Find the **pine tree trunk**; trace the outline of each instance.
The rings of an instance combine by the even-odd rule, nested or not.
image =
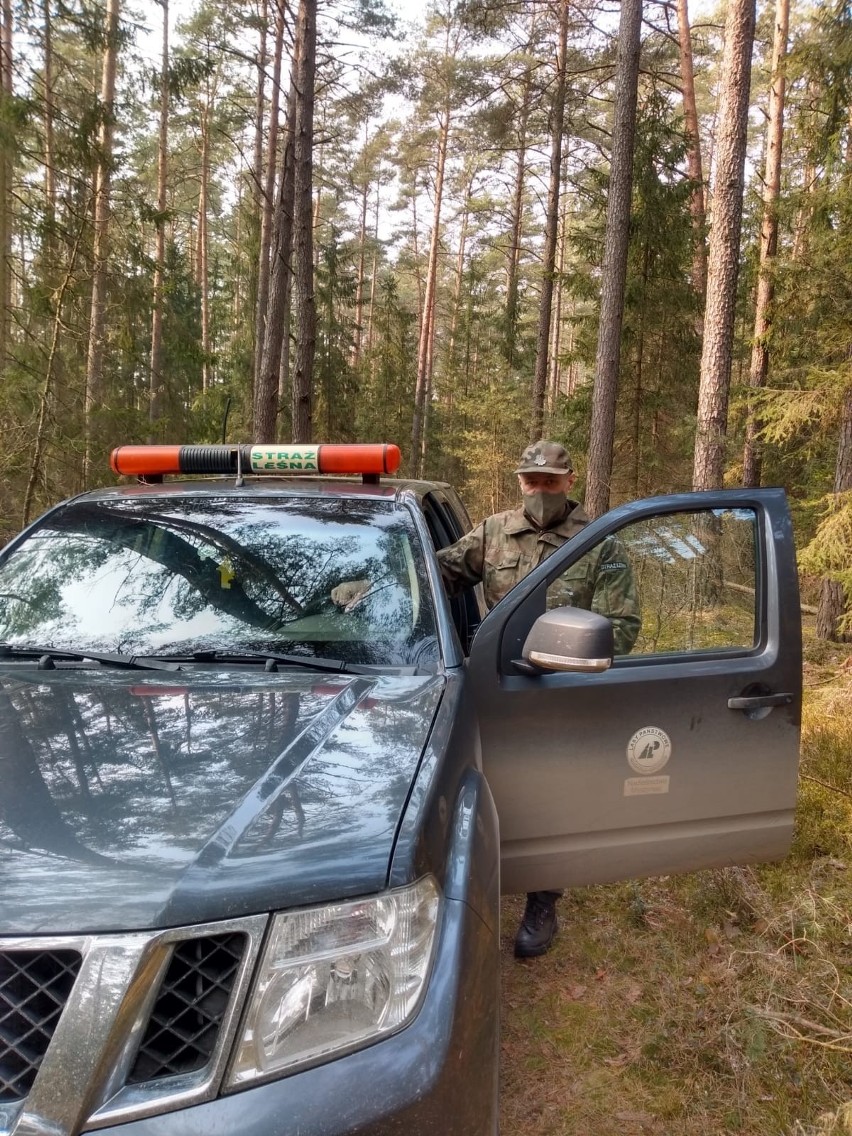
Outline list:
[[[793,241],[791,256],[793,261],[801,261],[807,254],[813,206],[812,201],[820,180],[813,150],[813,145],[809,145],[802,175],[801,187],[799,193],[799,203],[794,224]],[[809,81],[807,98],[799,113],[803,119],[805,131],[809,134],[818,132],[819,128],[816,121],[820,112],[819,108],[823,91],[819,80],[814,77]]]
[[[364,182],[361,190],[360,217],[358,243],[358,256],[355,299],[355,320],[354,337],[351,358],[352,366],[357,367],[360,361],[364,336],[363,331],[363,320],[366,250],[366,236],[369,190],[369,183],[365,168],[364,175]],[[365,150],[369,139],[365,124]]]
[[[452,387],[455,363],[455,349],[462,304],[462,297],[466,248],[469,224],[473,185],[472,175],[468,182],[465,197],[456,263],[455,284],[452,305],[452,313],[448,339],[445,375],[446,374],[450,391]]]
[[[846,610],[846,596],[842,583],[824,578],[822,585],[816,625],[817,638],[840,642],[848,642],[852,637],[851,633],[839,631],[839,623]],[[839,496],[852,490],[852,389],[847,388],[843,398],[834,483],[834,493]],[[852,363],[852,350],[848,357]]]
[[[425,428],[424,424],[426,403],[431,377],[429,372],[433,326],[442,205],[447,151],[451,119],[451,108],[446,104],[440,116],[433,221],[420,327],[415,395],[412,425],[411,474],[415,477],[420,476],[423,466]]]
[[[107,0],[106,17],[106,41],[104,49],[100,98],[102,119],[99,135],[98,161],[95,175],[94,194],[93,271],[84,409],[85,421],[85,445],[83,479],[85,485],[90,481],[94,443],[94,411],[103,401],[103,365],[106,327],[106,300],[110,213],[110,193],[118,40],[119,0]]]
[[[677,0],[677,6],[683,105],[688,144],[687,157],[687,171],[693,186],[690,198],[690,211],[693,228],[693,240],[692,283],[699,300],[703,303],[706,289],[707,257],[705,238],[705,215],[702,158],[695,91],[691,35],[688,12],[688,0]]]
[[[44,133],[45,197],[47,228],[45,245],[49,250],[55,242],[55,227],[57,196],[56,181],[54,63],[52,38],[52,18],[50,0],[43,0],[42,14],[44,47]]]
[[[380,188],[377,181],[374,223],[374,251],[372,260],[371,281],[368,315],[367,338],[367,351],[371,352],[373,347],[375,319],[375,311],[377,295],[378,261],[378,247],[380,200]]]
[[[633,402],[633,412],[631,457],[632,465],[630,480],[632,497],[640,497],[640,487],[642,443],[642,406],[644,394],[643,383],[645,359],[645,326],[646,312],[644,303],[639,304],[639,324],[636,343],[635,386]],[[650,240],[645,238],[642,262],[642,297],[647,296],[651,264],[651,254]]]
[[[422,275],[417,206],[417,170],[412,179],[413,190],[411,196],[412,220],[412,248],[415,280],[417,292],[417,309],[421,319],[423,311],[423,297],[424,289]]]
[[[771,330],[774,287],[771,267],[777,252],[778,225],[777,206],[780,193],[785,91],[785,76],[784,69],[787,45],[789,17],[789,0],[776,0],[776,6],[768,116],[763,197],[763,210],[760,237],[758,277],[756,295],[754,333],[749,378],[749,388],[756,390],[765,387],[769,360],[769,338]],[[743,461],[743,486],[756,487],[761,484],[762,458],[758,439],[761,423],[752,405],[748,413]]]
[[[37,484],[43,472],[43,458],[50,429],[51,407],[60,339],[64,329],[63,316],[63,306],[66,293],[71,284],[76,266],[83,230],[81,229],[73,248],[67,269],[55,297],[52,337],[46,365],[46,372],[39,402],[39,412],[27,486],[24,499],[21,523],[23,528],[29,523]]]
[[[515,176],[512,200],[511,229],[511,242],[508,255],[505,320],[506,326],[504,353],[510,372],[515,367],[518,324],[519,290],[519,271],[522,235],[528,123],[530,110],[532,83],[531,69],[527,67],[524,74],[522,98],[518,114]]]
[[[246,246],[249,251],[259,250],[263,192],[263,177],[264,131],[266,100],[266,69],[268,61],[267,39],[268,35],[268,0],[261,0],[259,8],[260,35],[257,54],[253,149],[249,178],[251,203],[247,211]],[[256,325],[259,255],[246,255],[247,268],[244,309],[253,322],[251,331],[256,335]],[[253,351],[257,350],[256,338],[253,343]]]
[[[729,0],[722,67],[720,115],[716,133],[716,168],[708,263],[708,278],[693,477],[693,487],[697,490],[721,487],[723,483],[737,283],[744,186],[744,170],[751,63],[755,24],[755,0]]]
[[[289,377],[289,321],[291,297],[295,196],[295,137],[297,106],[297,69],[301,46],[298,30],[294,45],[275,215],[268,309],[262,355],[255,388],[254,411],[254,439],[259,442],[275,442],[278,431],[278,408],[283,405],[283,397]]]
[[[153,442],[157,440],[162,412],[163,379],[162,372],[163,293],[165,262],[165,235],[167,200],[169,101],[169,0],[160,0],[163,7],[163,28],[160,79],[161,88],[158,145],[157,209],[154,268],[148,412],[150,425],[149,441]]]
[[[292,401],[293,442],[305,443],[312,441],[313,397],[313,373],[316,342],[316,314],[313,263],[312,163],[316,42],[316,0],[300,0],[297,35],[300,45],[297,70],[297,99],[294,131],[295,189],[294,240],[296,343]]]
[[[622,327],[624,308],[631,200],[642,8],[642,0],[623,0],[621,7],[610,176],[595,377],[593,396],[586,496],[586,509],[593,518],[609,509]]]
[[[252,194],[258,218],[262,209],[263,189],[263,147],[266,95],[267,39],[268,33],[268,0],[262,0],[260,7],[260,37],[257,62],[257,84],[255,98],[255,115],[252,172]]]
[[[555,414],[562,382],[561,349],[563,316],[564,276],[566,249],[568,241],[569,221],[569,212],[567,207],[562,209],[558,250],[558,261],[556,277],[554,312],[550,358],[550,396],[549,405],[551,414]]]
[[[795,218],[793,242],[791,253],[791,259],[795,262],[801,261],[807,253],[808,237],[810,229],[812,206],[810,200],[817,187],[818,181],[818,173],[813,161],[809,156],[803,171],[800,204]]]
[[[201,326],[203,359],[202,368],[202,392],[206,393],[210,386],[211,358],[209,286],[208,198],[210,171],[210,126],[212,97],[208,83],[207,95],[201,119],[201,173],[199,194],[198,223],[197,273],[201,296]]]
[[[818,638],[841,642],[852,642],[852,631],[840,631],[840,621],[846,612],[847,598],[844,587],[839,581],[823,579],[817,616],[816,633]],[[847,387],[843,396],[834,482],[834,493],[838,496],[852,491],[852,387]],[[848,112],[848,133],[846,142],[844,179],[846,192],[852,190],[852,106]],[[852,342],[846,349],[846,363],[852,366]]]
[[[319,263],[319,231],[322,218],[322,190],[324,175],[324,168],[325,146],[327,136],[326,121],[327,108],[324,102],[322,108],[323,118],[320,131],[320,142],[317,151],[317,160],[314,164],[314,170],[312,180],[316,183],[315,190],[313,220],[313,231],[314,237],[313,244],[314,268],[315,272]]]
[[[556,63],[556,81],[550,119],[551,139],[550,176],[542,261],[542,277],[530,421],[530,441],[543,437],[544,415],[552,314],[556,250],[559,227],[559,207],[562,177],[562,153],[566,87],[567,53],[567,41],[569,14],[568,0],[560,0],[557,56]]]
[[[276,2],[276,31],[273,58],[272,85],[267,135],[268,139],[266,164],[261,201],[261,219],[255,336],[255,360],[254,371],[255,389],[259,384],[265,340],[268,312],[271,267],[270,258],[274,218],[275,174],[277,163],[280,98],[284,27],[283,3]],[[257,437],[257,441],[270,441],[275,439]]]
[[[13,162],[11,152],[4,146],[0,155],[0,371],[5,366],[9,352],[9,335],[12,300],[12,233],[13,227],[11,211],[12,201]],[[13,50],[13,16],[11,0],[2,0],[2,25],[0,29],[0,98],[4,103],[12,97],[14,57]]]

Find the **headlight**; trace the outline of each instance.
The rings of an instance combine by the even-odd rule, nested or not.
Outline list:
[[[279,914],[274,917],[227,1084],[233,1088],[356,1048],[398,1029],[414,1014],[425,986],[434,944],[439,905],[439,891],[432,877],[425,877],[413,885],[372,898]]]

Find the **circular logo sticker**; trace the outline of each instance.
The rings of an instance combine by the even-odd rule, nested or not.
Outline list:
[[[650,726],[639,730],[631,737],[626,750],[627,759],[632,769],[641,774],[655,774],[666,765],[671,755],[671,740],[661,728]]]

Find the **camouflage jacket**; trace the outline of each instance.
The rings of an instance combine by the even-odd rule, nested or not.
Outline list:
[[[528,519],[522,508],[507,511],[487,518],[453,545],[437,552],[444,581],[450,594],[456,594],[462,587],[482,583],[487,607],[492,608],[525,576],[588,523],[589,518],[578,503],[569,500],[569,513],[560,523],[546,530],[540,530]],[[614,536],[609,536],[567,569],[548,589],[548,608],[569,605],[585,608],[607,616],[613,622],[615,654],[627,654],[633,647],[641,626],[639,602],[632,570],[621,542]]]

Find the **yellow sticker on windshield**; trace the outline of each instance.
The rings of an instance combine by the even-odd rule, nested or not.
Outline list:
[[[229,559],[225,558],[218,566],[218,570],[220,578],[220,585],[222,589],[231,589],[231,583],[235,577],[235,572]]]

